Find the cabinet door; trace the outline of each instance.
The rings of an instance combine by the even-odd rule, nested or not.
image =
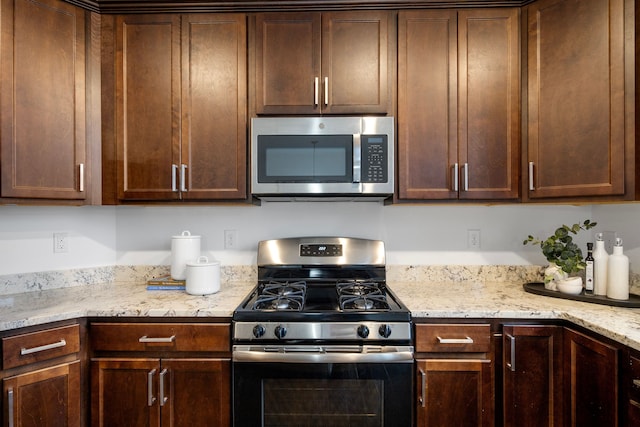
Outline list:
[[[0,59],[0,77],[3,83],[0,93],[1,197],[85,200],[84,178],[86,158],[85,110],[85,10],[61,1],[53,0],[2,0],[2,27]]]
[[[454,165],[458,162],[457,136],[457,15],[455,11],[439,11],[399,12],[398,23],[398,155],[399,199],[455,199],[458,195]]]
[[[161,371],[159,359],[96,359],[91,362],[91,425],[95,427],[121,426],[138,427],[160,426],[160,407],[158,399],[158,378]]]
[[[256,57],[255,97],[257,114],[316,114],[320,113],[321,77],[320,55],[321,43],[321,15],[317,13],[269,13],[256,15],[255,47]]]
[[[528,5],[527,30],[528,47],[527,60],[528,96],[528,158],[530,174],[528,197],[532,199],[555,197],[598,196],[622,195],[625,191],[625,146],[624,15],[623,0],[539,0]]]
[[[458,138],[460,173],[460,199],[516,199],[519,192],[520,132],[519,11],[515,8],[503,9],[481,9],[460,11],[458,17]]]
[[[399,199],[513,199],[518,197],[519,156],[519,78],[518,9],[479,9],[464,11],[437,11],[403,12],[399,13],[398,70],[398,125]]]
[[[170,14],[154,15],[126,15],[116,17],[115,43],[116,73],[116,121],[118,198],[132,200],[175,199],[179,197],[178,182],[180,159],[180,45],[179,16]]]
[[[389,66],[387,61],[389,37],[389,12],[381,11],[361,11],[357,12],[336,12],[322,14],[322,93],[320,102],[324,113],[337,114],[360,113],[387,113],[389,106]]]
[[[162,407],[162,425],[169,427],[191,427],[195,426],[226,427],[231,424],[231,363],[229,359],[162,359],[162,368],[161,373],[164,377],[161,383],[164,388],[163,395],[168,399]]]
[[[524,427],[543,426],[563,426],[562,349],[562,328],[555,326],[504,326],[503,331],[503,386],[504,426]]]
[[[246,53],[246,15],[225,15],[195,14],[182,17],[182,143],[181,168],[187,167],[180,179],[182,199],[246,199]]]
[[[32,426],[36,427],[63,427],[80,426],[82,418],[80,404],[81,398],[80,361],[51,367],[6,378],[3,381],[3,391],[5,402],[5,419],[9,426],[20,427]]]
[[[416,379],[418,400],[417,407],[417,425],[421,427],[476,427],[493,425],[493,381],[491,373],[491,360],[466,360],[462,359],[434,360],[417,360],[417,375]]]
[[[595,339],[566,328],[564,337],[565,355],[565,380],[568,392],[568,399],[567,404],[569,412],[568,426],[617,426],[619,421],[618,406],[619,397],[618,380],[618,350]]]

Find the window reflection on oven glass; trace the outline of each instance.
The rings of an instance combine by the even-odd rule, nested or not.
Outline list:
[[[264,379],[262,383],[263,393],[263,426],[268,427],[301,426],[341,427],[346,426],[379,427],[383,425],[383,380],[295,379]]]

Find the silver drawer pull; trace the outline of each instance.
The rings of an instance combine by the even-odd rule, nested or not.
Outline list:
[[[163,337],[151,338],[147,336],[143,336],[139,338],[139,342],[142,343],[171,343],[175,341],[176,336],[174,335],[173,335],[169,337]]]
[[[57,342],[41,346],[31,348],[27,349],[28,348],[22,348],[20,352],[22,356],[48,350],[66,346],[66,340],[62,339],[58,342]]]
[[[470,337],[468,336],[465,338],[460,339],[444,338],[437,336],[438,342],[441,344],[473,344],[474,340]]]
[[[634,387],[639,388],[640,388],[640,379],[633,379],[632,383]]]

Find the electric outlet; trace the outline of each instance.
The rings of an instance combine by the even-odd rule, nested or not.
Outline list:
[[[233,249],[236,247],[237,243],[237,230],[225,230],[224,233],[224,248],[227,249]]]
[[[54,253],[68,253],[68,233],[53,233],[53,249]]]
[[[478,229],[471,229],[467,230],[467,236],[468,240],[467,245],[469,249],[477,250],[480,249],[480,230]]]
[[[604,231],[603,233],[602,231],[605,246],[605,250],[610,254],[614,253],[613,252],[613,248],[617,237],[617,232],[613,231]]]

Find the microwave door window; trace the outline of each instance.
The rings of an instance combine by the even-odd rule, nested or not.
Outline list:
[[[258,174],[259,182],[270,183],[319,183],[332,182],[337,183],[352,182],[353,170],[353,144],[351,135],[311,135],[299,136],[289,135],[285,136],[267,135],[258,137]]]

